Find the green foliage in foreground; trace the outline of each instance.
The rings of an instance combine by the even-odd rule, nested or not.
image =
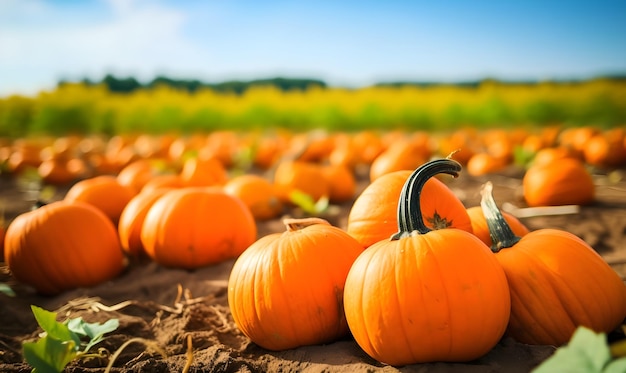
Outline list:
[[[26,360],[33,368],[32,372],[43,373],[53,373],[62,372],[68,363],[74,360],[88,355],[94,346],[103,340],[105,334],[114,330],[120,325],[117,319],[109,319],[103,324],[86,322],[81,318],[70,319],[62,323],[57,321],[57,314],[33,305],[31,309],[39,325],[44,331],[36,342],[23,342],[23,353]]]
[[[557,372],[580,373],[622,373],[626,372],[626,358],[623,353],[626,346],[626,341],[621,341],[609,346],[607,342],[607,336],[603,333],[596,333],[589,329],[584,327],[579,327],[572,337],[568,345],[559,348],[553,355],[534,370],[533,373],[550,373]]]

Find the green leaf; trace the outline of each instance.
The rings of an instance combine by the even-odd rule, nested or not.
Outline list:
[[[611,358],[610,350],[604,333],[597,333],[585,327],[578,327],[567,346],[561,346],[556,352],[533,371],[533,373],[550,373],[554,372],[585,373],[597,373],[604,372],[604,367],[610,362]]]
[[[95,338],[104,334],[115,330],[119,325],[119,319],[111,319],[102,324],[98,323],[91,323],[85,322],[81,317],[77,317],[79,318],[70,319],[67,323],[68,328],[73,332],[80,335],[88,337],[91,339]]]
[[[80,317],[72,319],[68,320],[67,325],[70,330],[71,331],[79,335],[89,337],[89,341],[84,349],[85,352],[89,350],[103,339],[103,335],[118,328],[119,324],[119,319],[111,319],[102,324],[98,323],[90,323],[86,322]]]
[[[80,339],[78,335],[70,330],[65,324],[57,321],[57,313],[49,311],[34,305],[31,305],[32,311],[39,325],[47,334],[51,338],[61,341],[73,341],[76,349],[80,343]]]
[[[293,190],[289,195],[289,199],[306,213],[310,215],[315,215],[324,212],[329,206],[329,202],[328,197],[324,196],[320,198],[317,202],[308,194],[298,190]]]
[[[40,373],[49,373],[62,372],[67,364],[73,360],[77,356],[76,345],[72,339],[63,341],[46,336],[41,338],[36,342],[27,342],[23,343],[23,353],[24,357],[30,366],[34,368],[33,371]]]
[[[626,372],[626,358],[620,358],[609,363],[609,364],[602,373],[621,373]]]
[[[0,284],[0,292],[3,293],[8,296],[13,297],[16,295],[12,288],[7,284],[3,284]]]

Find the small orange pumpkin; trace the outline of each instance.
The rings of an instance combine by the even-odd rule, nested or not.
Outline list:
[[[457,174],[461,169],[458,163],[447,158],[426,163],[409,177],[402,191],[398,208],[398,232],[390,238],[378,242],[366,249],[356,260],[348,274],[344,290],[344,307],[349,327],[357,343],[371,357],[381,362],[395,366],[417,363],[436,362],[471,361],[488,353],[498,342],[506,330],[510,313],[510,300],[508,284],[503,270],[486,245],[471,233],[457,229],[443,229],[431,231],[424,223],[420,211],[420,189],[437,173]]]
[[[411,141],[407,139],[402,139],[387,148],[384,152],[377,156],[372,163],[370,169],[370,183],[381,176],[390,172],[402,170],[413,170],[430,159],[431,151],[423,143],[416,141]]]
[[[115,227],[104,213],[95,207],[83,202],[57,201],[20,215],[13,220],[7,229],[5,240],[5,260],[13,276],[18,280],[32,286],[41,294],[52,295],[74,288],[94,286],[118,275],[124,269],[124,259]]]
[[[586,205],[592,203],[595,198],[595,188],[593,179],[591,175],[587,170],[582,162],[573,158],[566,158],[553,162],[534,165],[530,166],[524,176],[522,181],[524,198],[529,206],[567,205],[572,204]]]
[[[243,174],[232,178],[223,187],[224,192],[240,199],[246,204],[256,219],[263,220],[271,219],[280,215],[283,209],[283,204],[279,198],[275,189],[272,183],[262,176],[251,174]]]
[[[346,231],[365,247],[369,246],[381,240],[388,238],[397,231],[397,219],[398,199],[405,183],[412,173],[410,170],[402,170],[383,175],[367,186],[354,202],[349,213]],[[472,232],[472,225],[465,207],[458,197],[441,181],[435,178],[430,178],[421,190],[420,204],[426,225],[431,229],[454,228]]]
[[[626,316],[626,287],[623,281],[595,250],[580,238],[568,232],[554,229],[541,229],[533,231],[521,237],[516,236],[502,216],[492,196],[492,186],[489,182],[483,187],[481,204],[494,244],[492,248],[498,261],[506,273],[511,293],[511,317],[506,333],[522,343],[560,346],[568,342],[578,326],[585,326],[599,332],[609,333],[621,324]]]
[[[357,185],[356,177],[351,169],[344,165],[329,165],[331,164],[322,166],[322,170],[325,178],[328,182],[329,188],[328,196],[330,201],[336,203],[341,203],[352,200],[355,197]]]
[[[217,158],[205,158],[193,157],[185,160],[180,174],[181,179],[184,186],[192,187],[221,186],[225,184],[228,180],[228,173],[224,165]]]
[[[140,233],[140,237],[145,251],[154,261],[165,266],[190,269],[206,266],[239,256],[256,238],[257,231],[254,218],[248,207],[239,199],[227,194],[216,188],[188,187],[169,191],[155,201],[146,214]]]
[[[80,201],[88,203],[96,207],[105,213],[111,220],[116,227],[121,214],[126,205],[135,196],[135,191],[129,187],[122,185],[115,176],[109,175],[101,175],[79,181],[69,189],[64,198],[67,201]]]
[[[496,156],[491,154],[487,152],[477,152],[470,157],[467,162],[466,167],[468,173],[473,176],[477,176],[489,174],[497,172],[502,170],[509,165],[509,161],[505,158]]]
[[[280,199],[287,204],[291,202],[291,193],[298,191],[310,195],[314,200],[318,200],[323,196],[329,197],[329,184],[324,175],[322,165],[314,163],[301,161],[284,160],[279,162],[274,172],[273,181]]]
[[[228,281],[228,301],[233,318],[239,329],[255,343],[268,350],[283,350],[301,346],[331,342],[346,335],[348,331],[343,308],[343,289],[346,276],[353,262],[362,250],[361,246],[344,231],[318,218],[303,219],[286,219],[287,232],[265,235],[248,248],[235,262]]]

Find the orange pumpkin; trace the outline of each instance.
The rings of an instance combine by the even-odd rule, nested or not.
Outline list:
[[[241,331],[259,346],[271,350],[283,350],[302,346],[331,342],[346,335],[348,331],[342,303],[344,282],[351,265],[362,250],[361,246],[344,231],[318,218],[303,219],[286,219],[287,232],[266,235],[248,248],[235,262],[228,281],[228,300],[233,319]]]
[[[467,211],[471,221],[473,234],[483,241],[487,246],[491,247],[493,243],[485,217],[482,210],[481,206],[474,206],[467,209]],[[506,212],[502,212],[503,217],[517,236],[523,236],[529,232],[529,229],[515,216]]]
[[[224,185],[228,180],[228,174],[226,169],[222,163],[216,158],[203,158],[193,157],[185,160],[180,175],[184,186],[193,187],[216,186]]]
[[[555,147],[549,147],[541,149],[535,154],[532,160],[532,165],[547,164],[567,158],[579,159],[571,148],[567,148],[562,146]]]
[[[398,208],[398,232],[391,237],[378,242],[367,249],[357,258],[348,274],[344,290],[344,307],[349,327],[357,343],[371,357],[381,362],[396,366],[416,363],[470,361],[485,355],[496,345],[504,333],[509,320],[510,310],[509,290],[504,271],[487,246],[471,233],[457,229],[443,229],[431,231],[424,223],[420,211],[420,189],[437,173],[457,174],[461,169],[458,163],[447,158],[425,163],[409,177],[402,191]]]
[[[206,266],[239,256],[256,238],[257,231],[253,215],[245,204],[237,198],[229,195],[216,188],[194,188],[190,187],[169,191],[156,200],[145,216],[140,235],[145,252],[155,261],[165,266],[190,269]]]
[[[140,192],[144,185],[156,175],[156,172],[150,160],[144,159],[140,159],[132,162],[122,168],[117,175],[117,179],[119,183],[132,189],[135,194]]]
[[[583,151],[584,160],[591,165],[602,168],[614,168],[622,166],[626,163],[626,149],[624,143],[626,137],[623,129],[619,128],[605,131],[597,134],[589,139],[585,144]]]
[[[292,192],[299,191],[309,195],[315,200],[319,200],[323,196],[329,197],[329,184],[324,175],[323,169],[321,165],[315,163],[300,161],[291,161],[286,160],[279,162],[274,172],[273,181],[280,199],[286,203],[290,203],[291,199],[290,196]]]
[[[117,276],[124,269],[124,257],[118,241],[116,229],[107,216],[94,206],[81,202],[57,201],[20,215],[13,220],[7,229],[5,240],[5,260],[12,274],[17,280],[32,286],[41,294],[53,295],[70,289],[93,286]]]
[[[134,196],[127,204],[121,213],[118,225],[118,232],[121,246],[124,251],[132,256],[137,256],[145,254],[140,235],[143,223],[148,211],[157,199],[174,188],[168,188],[163,187],[150,190],[144,191]]]
[[[74,158],[66,160],[64,159],[56,159],[52,159],[44,160],[39,166],[37,170],[39,175],[46,184],[59,185],[66,185],[77,179],[85,174],[87,170],[83,160],[78,158]]]
[[[502,170],[508,166],[509,162],[506,158],[495,156],[489,153],[485,152],[479,152],[472,155],[467,162],[466,167],[468,173],[473,176],[477,176],[484,175],[497,172]]]
[[[182,179],[179,174],[168,174],[166,173],[153,176],[151,179],[144,184],[141,190],[141,193],[150,192],[156,189],[163,188],[182,188],[184,185]]]
[[[481,205],[494,242],[493,250],[498,261],[506,273],[511,293],[511,316],[507,333],[518,341],[529,344],[554,345],[559,346],[568,342],[578,326],[585,326],[599,332],[609,333],[621,324],[626,316],[626,287],[623,281],[595,250],[580,238],[568,232],[554,229],[540,229],[529,233],[520,238],[514,234],[497,207],[491,192],[492,184],[486,184],[482,192]]]
[[[377,179],[366,187],[361,194],[357,197],[350,210],[347,225],[347,232],[365,247],[369,246],[381,240],[388,238],[397,231],[397,218],[398,200],[403,186],[412,172],[407,170],[386,174]],[[458,197],[442,182],[435,178],[430,178],[422,189],[420,203],[426,224],[430,229],[455,228],[472,232],[472,225],[465,207]]]
[[[274,187],[271,182],[262,176],[251,174],[245,174],[236,176],[229,180],[223,188],[224,192],[238,198],[244,202],[250,210],[255,218],[261,220],[265,220],[274,218],[280,215],[283,209],[283,204],[279,198]]]
[[[583,163],[573,158],[565,158],[557,161],[543,164],[533,165],[529,167],[524,176],[522,181],[524,198],[529,206],[565,205],[572,204],[586,205],[592,203],[595,198],[595,185],[592,177],[585,167]]]
[[[351,169],[344,165],[324,165],[322,169],[324,176],[328,183],[329,187],[328,197],[331,202],[340,203],[352,200],[355,197],[357,185],[356,177]]]
[[[134,190],[119,183],[117,177],[110,175],[100,175],[77,182],[69,189],[64,198],[67,201],[79,201],[88,203],[96,207],[105,213],[117,227],[122,211],[135,194]]]
[[[377,156],[372,163],[370,169],[370,181],[374,181],[381,176],[390,172],[402,170],[412,170],[429,160],[430,154],[430,149],[420,142],[403,139],[388,147],[384,152]]]

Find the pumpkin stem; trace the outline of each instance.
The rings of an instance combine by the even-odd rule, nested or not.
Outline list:
[[[491,250],[495,253],[501,250],[501,249],[511,247],[517,243],[521,238],[516,236],[504,218],[500,210],[497,206],[493,196],[493,184],[490,182],[486,182],[481,189],[481,207],[487,223],[493,244]]]
[[[420,198],[423,187],[430,178],[440,173],[445,173],[457,177],[462,167],[458,162],[448,158],[433,160],[425,163],[416,169],[409,177],[403,186],[399,199],[398,208],[398,232],[392,235],[391,239],[396,240],[410,235],[415,231],[420,234],[424,234],[431,231],[424,223],[421,208]]]
[[[306,228],[307,227],[312,225],[319,224],[331,225],[327,220],[315,217],[311,217],[309,218],[302,218],[298,219],[294,218],[289,218],[283,219],[283,224],[287,227],[287,231],[291,232]]]

